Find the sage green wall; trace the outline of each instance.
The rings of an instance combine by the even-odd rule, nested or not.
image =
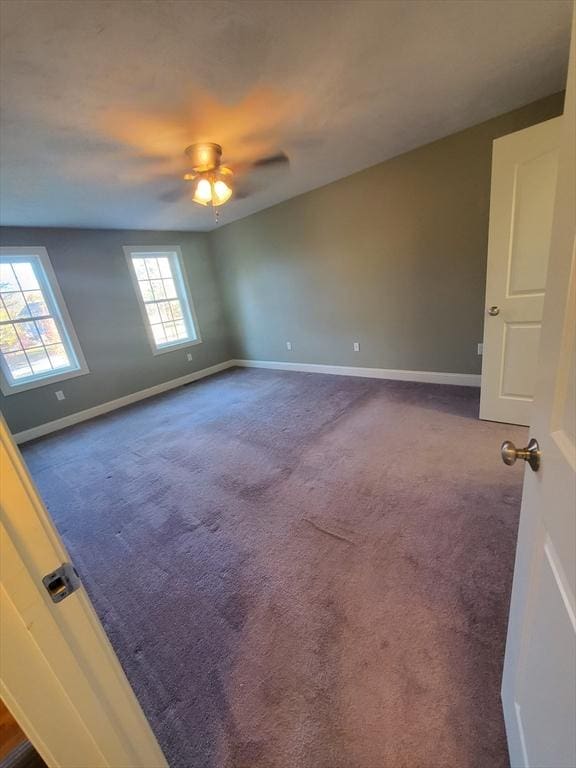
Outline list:
[[[0,398],[0,405],[12,431],[17,432],[190,373],[231,358],[228,329],[223,313],[221,297],[205,233],[65,229],[3,228],[0,233],[1,245],[33,245],[46,247],[90,370],[89,374]],[[180,245],[203,341],[194,346],[157,355],[152,354],[123,250],[123,245]],[[67,399],[57,402],[54,392],[62,389]],[[186,361],[186,352],[192,352],[193,362]]]
[[[235,329],[234,356],[241,358],[478,374],[482,368],[476,345],[482,341],[492,142],[496,138],[561,114],[563,95],[555,95],[418,149],[214,231],[210,236],[225,292],[231,327]],[[360,353],[353,352],[353,341],[360,341]],[[293,352],[286,351],[286,339],[293,343]]]

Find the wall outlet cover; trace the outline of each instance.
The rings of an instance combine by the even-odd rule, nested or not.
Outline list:
[[[286,341],[286,349],[289,351],[293,350],[292,349],[292,343],[290,341]]]
[[[186,356],[188,361],[192,361],[193,359],[193,354],[188,352]]]
[[[359,352],[360,350],[360,343],[358,342],[354,342],[353,344],[353,348],[355,352]]]
[[[57,399],[57,400],[61,401],[65,400],[65,395],[63,391],[61,390],[57,390],[59,391],[55,391],[55,395]]]
[[[477,354],[480,356],[484,355],[483,354],[483,343],[478,343],[477,348]]]

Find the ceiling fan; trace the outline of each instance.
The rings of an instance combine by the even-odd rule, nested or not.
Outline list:
[[[184,180],[193,184],[192,193],[192,200],[196,203],[203,206],[211,206],[218,220],[218,208],[228,202],[235,192],[235,176],[241,176],[253,170],[274,166],[285,165],[289,163],[288,157],[284,152],[262,157],[254,161],[249,162],[235,163],[233,168],[222,164],[222,148],[219,144],[211,142],[194,143],[185,149],[185,154],[191,159],[191,171],[183,176]],[[248,196],[240,191],[237,197],[243,197]],[[187,189],[184,194],[188,194]]]

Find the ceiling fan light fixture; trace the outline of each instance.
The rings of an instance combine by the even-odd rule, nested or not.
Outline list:
[[[217,179],[213,184],[213,189],[212,202],[214,206],[222,205],[228,201],[232,195],[232,189],[226,182],[221,179]]]
[[[211,181],[208,178],[202,177],[197,181],[193,197],[194,202],[205,206],[211,203],[213,198],[212,187]]]
[[[231,182],[232,173],[227,169],[222,169],[217,172],[202,173],[195,177],[195,184],[193,196],[193,201],[204,206],[212,205],[212,207],[216,208],[226,203],[231,197],[233,193]]]

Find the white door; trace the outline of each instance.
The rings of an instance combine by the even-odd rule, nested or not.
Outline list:
[[[549,271],[530,435],[540,443],[541,467],[536,473],[526,468],[502,689],[502,698],[512,766],[528,768],[575,768],[576,760],[576,335],[576,198],[575,42],[573,25],[571,60],[564,120],[561,137],[559,174],[551,242]],[[517,463],[510,471],[522,471]]]
[[[41,579],[69,559],[68,555],[40,499],[3,419],[0,416],[0,497],[1,505],[0,546],[0,695],[47,765],[62,768],[168,768],[165,760],[82,586],[58,603],[53,602]]]
[[[525,425],[530,425],[548,263],[558,164],[558,149],[562,118],[559,117],[495,140],[493,144],[492,172],[481,395],[480,418],[490,420]]]

